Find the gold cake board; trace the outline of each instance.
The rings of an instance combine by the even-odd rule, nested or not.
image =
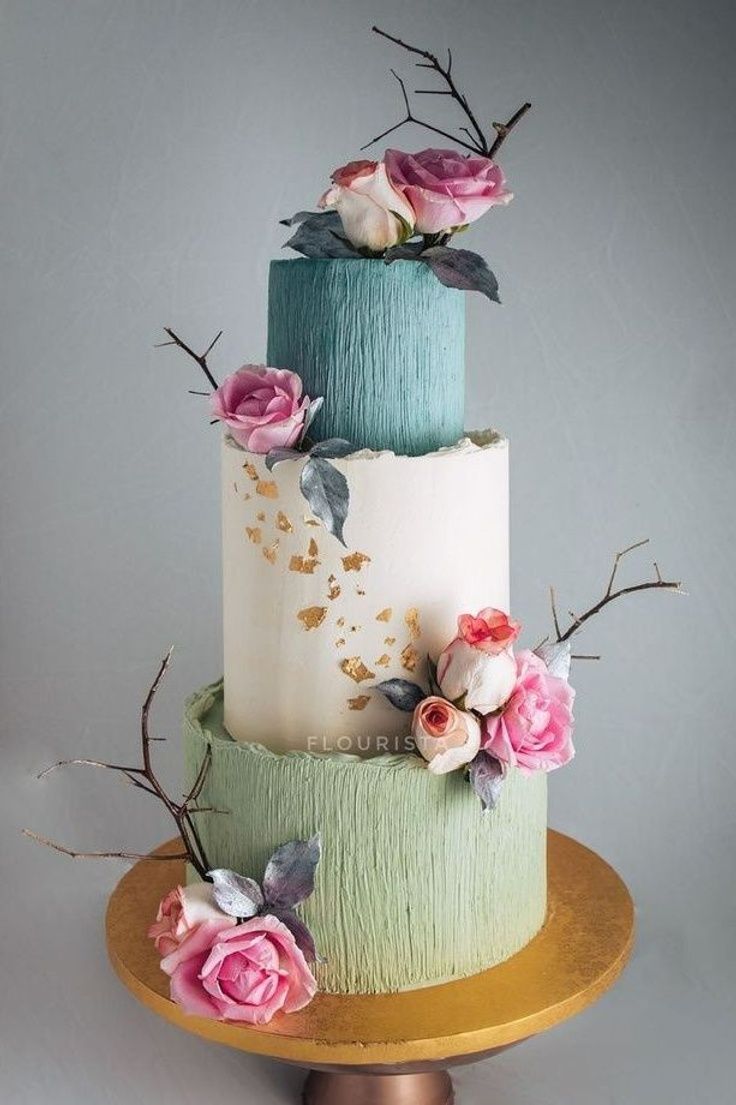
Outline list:
[[[238,1049],[310,1068],[303,1096],[308,1105],[369,1105],[445,1105],[452,1101],[452,1086],[445,1068],[477,1060],[556,1025],[591,1005],[615,982],[630,956],[634,939],[634,906],[624,882],[602,858],[571,838],[550,830],[548,836],[548,917],[542,930],[523,950],[499,966],[459,981],[404,992],[378,995],[318,995],[308,1007],[294,1015],[278,1015],[269,1025],[259,1028],[190,1016],[168,999],[168,978],[160,971],[158,955],[146,934],[162,895],[184,878],[183,861],[139,861],[120,881],[110,898],[106,920],[108,955],[120,979],[143,1004],[178,1027],[202,1037]],[[155,851],[160,854],[181,847],[172,840]]]

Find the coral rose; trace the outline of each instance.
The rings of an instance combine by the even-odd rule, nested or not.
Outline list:
[[[569,762],[574,755],[572,733],[574,721],[572,710],[575,693],[566,680],[551,675],[543,661],[531,651],[520,651],[516,658],[517,680],[513,692],[499,715],[484,717],[482,747],[504,764],[517,767],[525,774],[540,770],[549,772]]]
[[[453,150],[427,149],[412,155],[396,150],[388,149],[385,155],[385,163],[390,181],[409,201],[415,214],[415,230],[421,234],[432,235],[475,221],[493,206],[508,204],[514,195],[505,188],[505,179],[501,168],[490,159],[480,156],[465,156]]]
[[[353,245],[378,253],[405,240],[410,235],[414,225],[414,213],[410,204],[388,179],[385,165],[381,162],[363,160],[350,163],[334,171],[332,175],[333,187],[326,191],[319,201],[319,207],[337,209],[346,235]]]
[[[217,922],[204,922],[172,954],[162,960],[161,967],[171,977],[170,990],[171,998],[189,1013],[201,1016],[260,1025],[268,1023],[277,1012],[289,1013],[301,1009],[311,1001],[316,991],[316,982],[290,930],[273,915],[255,917],[229,928],[218,928]]]
[[[464,697],[464,706],[485,715],[501,707],[512,691],[516,680],[516,666],[510,650],[520,631],[520,625],[503,612],[490,607],[482,609],[477,616],[463,614],[458,619],[458,635],[440,655],[437,666],[437,679],[444,696],[454,701]]]
[[[162,900],[158,908],[156,921],[149,927],[148,936],[154,940],[156,949],[161,956],[167,956],[177,948],[193,929],[205,921],[221,921],[227,924],[235,924],[234,918],[230,918],[219,909],[214,901],[212,884],[204,882],[198,882],[186,887],[179,886],[169,892]]]
[[[227,425],[233,438],[245,449],[258,454],[266,454],[273,448],[295,446],[302,432],[310,403],[309,397],[304,396],[301,378],[292,371],[248,364],[226,378],[211,396],[211,405],[215,418]]]
[[[419,703],[414,712],[412,726],[412,735],[418,751],[427,762],[429,771],[438,775],[450,772],[468,763],[477,755],[480,745],[481,730],[478,720],[472,714],[459,710],[444,698],[431,696]]]

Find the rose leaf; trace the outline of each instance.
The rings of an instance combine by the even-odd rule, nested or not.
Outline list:
[[[399,678],[394,678],[377,684],[373,689],[380,691],[394,707],[405,712],[413,712],[419,704],[428,696],[421,686],[411,681]]]
[[[321,848],[319,834],[307,840],[297,840],[288,842],[277,849],[268,862],[263,880],[263,889],[266,905],[270,908],[289,910],[310,896],[314,888],[315,871],[320,858]]]
[[[264,903],[264,897],[260,887],[254,880],[227,869],[215,869],[208,872],[208,876],[212,879],[214,885],[213,896],[218,907],[226,914],[241,918],[249,918],[256,915]]]
[[[462,290],[477,290],[495,302],[500,303],[498,292],[498,281],[483,259],[471,251],[443,246],[434,246],[423,251],[418,258],[429,266],[438,278],[444,285]]]
[[[313,514],[322,521],[327,529],[344,545],[343,527],[348,514],[349,504],[349,490],[346,478],[326,458],[310,456],[300,475],[300,490],[307,501]]]
[[[481,803],[484,812],[494,808],[500,796],[504,778],[504,771],[500,762],[486,751],[481,750],[470,764],[470,782]]]

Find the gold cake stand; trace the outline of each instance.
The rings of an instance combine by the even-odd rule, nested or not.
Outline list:
[[[446,1068],[484,1058],[568,1019],[598,999],[616,980],[630,956],[634,938],[634,911],[631,897],[617,873],[595,853],[568,837],[551,830],[548,835],[549,905],[545,928],[520,952],[497,967],[457,982],[405,992],[377,995],[320,995],[302,1012],[279,1016],[262,1029],[187,1015],[168,998],[168,978],[160,971],[157,953],[145,935],[163,894],[184,877],[183,861],[138,862],[120,881],[109,900],[106,922],[108,952],[119,978],[145,1006],[184,1030],[231,1047],[310,1068],[303,1092],[305,1105],[449,1105],[453,1100],[452,1084]],[[176,849],[177,840],[157,848],[159,854]]]

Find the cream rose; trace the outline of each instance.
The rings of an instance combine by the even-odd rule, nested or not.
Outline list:
[[[438,775],[448,773],[470,762],[479,752],[481,731],[478,719],[471,714],[460,710],[441,697],[431,696],[419,703],[414,712],[412,727],[412,735],[418,751],[427,762],[429,771]]]
[[[414,212],[411,205],[389,180],[384,163],[364,160],[350,163],[334,171],[332,177],[333,186],[325,192],[319,201],[319,207],[338,211],[346,235],[354,246],[378,253],[405,240],[414,228]]]

